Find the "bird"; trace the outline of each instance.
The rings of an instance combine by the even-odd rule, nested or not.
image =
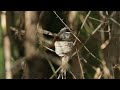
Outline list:
[[[71,32],[68,31],[68,28],[64,27],[65,28],[62,28],[56,37],[54,42],[55,50],[56,54],[61,57],[65,56],[67,54],[71,51],[73,46],[73,42],[71,40],[71,36],[72,36]]]

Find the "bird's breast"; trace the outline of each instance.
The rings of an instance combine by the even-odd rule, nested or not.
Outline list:
[[[73,46],[73,42],[63,41],[57,41],[54,43],[55,47],[55,51],[58,56],[63,56],[71,51]]]

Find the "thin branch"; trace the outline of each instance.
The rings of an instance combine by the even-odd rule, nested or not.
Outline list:
[[[76,50],[77,54],[80,67],[82,75],[82,78],[85,79],[84,74],[83,68],[82,67],[80,58],[78,52],[77,48]]]
[[[82,46],[85,45],[90,38],[100,29],[103,24],[104,23],[100,23],[94,31],[92,32],[91,36],[88,37],[84,44],[82,45],[80,49],[80,50],[84,47]]]
[[[103,23],[107,23],[103,21],[92,17],[87,17],[89,18],[96,21]]]
[[[106,15],[103,14],[103,11],[101,11],[99,12],[103,19],[105,19],[107,17],[113,22],[117,24],[119,27],[120,25],[116,20],[112,18],[116,13],[117,12],[113,12],[110,16]]]
[[[74,77],[72,78],[77,79],[71,70],[69,70],[69,73]]]
[[[42,46],[46,48],[46,49],[55,53],[56,52],[52,49],[51,49],[48,47],[44,45]],[[40,42],[39,44],[41,44]]]
[[[113,22],[119,26],[120,26],[120,23],[119,23],[114,19],[110,17],[109,17],[112,22]]]
[[[81,26],[81,30],[82,29],[88,18],[91,13],[91,11],[89,11],[84,20]]]
[[[49,79],[52,79],[56,74],[62,67],[61,65],[55,72]]]
[[[92,11],[89,11],[84,20],[81,26],[81,30],[89,17],[91,12]],[[75,39],[74,44],[75,45],[77,40],[78,39]],[[78,33],[79,36],[80,32],[80,30]]]
[[[55,74],[55,69],[53,65],[49,59],[48,62],[52,70],[55,75],[56,78],[57,76],[57,74]]]
[[[92,33],[92,35],[96,33],[97,30],[98,32],[98,29],[105,23],[100,23],[97,27]]]
[[[90,15],[91,11],[89,11],[84,20],[82,24],[81,29],[83,28],[83,27]],[[77,39],[75,39],[74,44],[75,45],[77,41]],[[80,34],[80,30],[79,29],[78,36]]]
[[[104,19],[107,17],[103,14],[103,11],[99,11],[100,16]]]
[[[87,63],[87,60],[83,57],[81,56],[84,62]]]
[[[97,30],[100,32],[110,32],[110,30],[105,31],[101,29],[102,30]]]
[[[110,16],[111,17],[113,17],[116,13],[116,11],[113,11]]]
[[[41,29],[44,31],[42,32],[39,31],[41,30],[38,25],[37,26],[38,32],[41,33],[55,37],[56,36],[58,35],[55,33],[53,33],[47,30]],[[11,30],[18,33],[19,34],[25,35],[26,31],[24,30],[19,29],[14,27],[10,27]]]
[[[55,37],[56,36],[58,35],[55,33],[53,33],[47,30],[44,30],[42,27],[41,29],[38,22],[37,27],[37,29],[39,33],[41,33]],[[42,33],[41,31],[42,28]]]
[[[98,31],[103,24],[103,23],[104,22],[100,23],[96,29],[95,29],[91,35],[91,36],[88,37],[84,44],[82,44],[80,49],[79,50],[80,50],[84,47],[89,54],[100,62],[102,63],[100,59],[95,56],[93,56],[95,55],[91,53],[88,49],[88,48],[85,47],[86,44],[91,37],[92,36],[97,32],[95,31]],[[74,53],[74,54],[75,55],[77,52]],[[78,52],[79,52],[80,51],[78,51]]]
[[[108,32],[109,36],[109,39],[104,42],[101,46],[101,49],[107,48],[105,47],[110,43],[111,37],[111,32],[109,31],[111,31],[109,23],[107,26],[108,30],[105,32]],[[108,11],[106,11],[107,16],[108,15]]]

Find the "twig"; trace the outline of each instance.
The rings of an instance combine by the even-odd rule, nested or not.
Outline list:
[[[50,60],[47,60],[52,70],[55,75],[56,78],[57,76],[55,73],[55,69],[53,65]]]
[[[89,18],[96,21],[103,23],[104,22],[105,23],[107,23],[103,21],[92,17],[87,17]]]
[[[51,49],[48,47],[44,45],[42,46],[44,47],[50,51],[51,51],[55,53],[56,52],[52,49]],[[40,44],[40,43],[39,42],[39,44]]]
[[[56,74],[62,67],[61,65],[55,72],[49,79],[52,79]]]
[[[43,34],[49,35],[54,37],[58,35],[56,33],[53,33],[47,30],[44,30],[44,29],[39,27],[39,23],[37,24],[37,30],[40,30],[38,31],[39,33],[41,33],[41,29],[42,29],[42,32]],[[40,32],[39,31],[40,31]]]
[[[18,28],[12,27],[10,27],[11,30],[15,32],[19,33],[23,35],[25,35],[26,31],[25,30],[21,30],[20,28],[20,32]],[[41,33],[52,36],[54,37],[58,35],[55,33],[53,33],[47,30],[41,29],[44,31]],[[40,30],[39,26],[37,26],[37,29]],[[42,32],[37,31],[40,33]]]
[[[106,48],[107,45],[108,45],[111,39],[111,32],[110,32],[112,30],[110,29],[110,25],[108,24],[107,26],[108,26],[107,28],[109,29],[106,32],[108,32],[109,35],[109,39],[107,40],[101,45],[101,49],[103,49]],[[106,11],[106,13],[108,15],[108,11]],[[105,31],[104,31],[105,32]]]
[[[109,17],[112,22],[113,22],[119,26],[120,26],[120,23],[119,23],[114,19],[110,17]]]
[[[81,30],[83,28],[84,24],[85,24],[87,19],[91,13],[91,11],[89,11],[84,20],[81,26]]]
[[[103,14],[103,11],[99,11],[100,16],[104,19],[107,17]]]
[[[85,79],[84,74],[84,73],[81,63],[80,59],[77,48],[76,50],[77,54],[80,67],[82,75],[82,78]]]
[[[98,60],[98,61],[102,63],[100,59],[95,56],[94,56],[94,54],[91,53],[86,47],[84,47],[88,40],[91,38],[92,35],[90,37],[88,37],[84,44],[81,45],[81,48],[79,50],[81,50],[84,47],[92,57],[93,57]],[[96,28],[95,31],[97,31],[100,28],[101,25]],[[74,54],[72,56],[74,56],[77,52],[74,52]],[[95,32],[93,34],[95,34]],[[98,28],[98,27],[100,27]],[[79,51],[78,51],[79,52]],[[86,61],[85,62],[86,62]]]
[[[110,32],[110,30],[104,31],[102,29],[97,31],[101,32]]]
[[[87,60],[83,57],[81,56],[84,62],[87,63]]]
[[[96,33],[97,30],[98,32],[98,29],[105,23],[100,23],[97,27],[92,33],[92,35]]]
[[[116,13],[116,11],[113,11],[110,16],[111,17],[113,17]]]
[[[58,59],[60,58],[54,58],[56,57],[52,58],[51,60],[51,56],[52,57],[54,56],[50,54],[47,54],[46,58],[49,59],[50,57],[50,62],[51,61],[55,64],[59,66],[61,66],[61,60]],[[44,45],[42,46],[46,48],[46,49],[55,53],[56,52],[52,49],[51,49],[48,47]],[[40,42],[39,44],[41,44]]]
[[[98,26],[92,33],[90,37],[88,37],[84,44],[83,44],[79,50],[81,50],[83,47],[88,51],[90,55],[97,59],[97,60],[101,62],[100,58],[99,60],[95,55],[94,57],[94,53],[93,55],[86,47],[84,47],[88,40],[92,37],[91,36],[93,36],[96,32],[96,31],[100,30],[99,29],[103,24],[104,23],[100,23]]]
[[[71,70],[68,72],[74,77],[72,78],[77,79]]]
[[[113,22],[117,24],[119,27],[120,25],[116,20],[112,18],[116,13],[117,12],[113,12],[110,16],[106,15],[103,14],[103,11],[101,11],[99,12],[103,19],[105,19],[107,17]]]
[[[89,11],[84,20],[81,26],[81,29],[83,29],[83,27],[87,20],[90,15],[91,11]],[[75,39],[74,44],[75,45],[77,40],[78,39]],[[79,36],[80,32],[80,30],[78,33]]]

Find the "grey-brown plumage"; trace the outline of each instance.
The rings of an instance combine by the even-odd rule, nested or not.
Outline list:
[[[68,32],[68,28],[65,27],[61,29],[57,36],[59,38],[55,41],[54,45],[55,47],[55,51],[57,55],[61,57],[67,54],[71,51],[73,46],[73,42],[71,40],[71,36],[72,36],[71,32]]]
[[[71,36],[72,36],[71,32],[68,31],[68,28],[65,27],[61,29],[57,36],[58,36],[61,41],[70,41],[71,40]]]

